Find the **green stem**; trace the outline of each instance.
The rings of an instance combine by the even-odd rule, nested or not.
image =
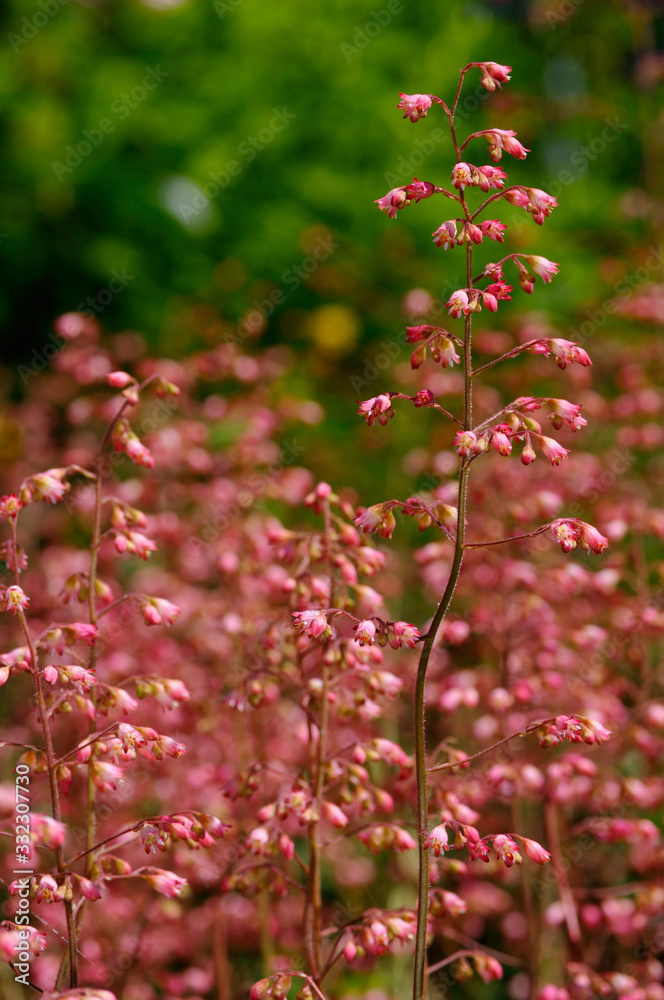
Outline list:
[[[417,923],[413,985],[413,1000],[424,1000],[424,986],[426,970],[426,943],[429,900],[429,854],[424,845],[428,835],[428,798],[425,725],[426,718],[425,705],[426,678],[430,656],[441,624],[450,605],[459,577],[464,556],[465,528],[468,480],[471,462],[465,459],[459,473],[457,534],[452,565],[445,590],[423,642],[418,668],[415,698],[415,767],[417,791],[417,823],[419,862]],[[464,429],[469,430],[472,424],[472,317],[470,313],[465,319],[464,336]],[[467,278],[469,287],[472,274],[472,248],[466,245]]]

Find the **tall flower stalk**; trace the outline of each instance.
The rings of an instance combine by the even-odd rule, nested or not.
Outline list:
[[[446,846],[447,831],[429,834],[429,790],[426,742],[426,687],[429,662],[442,623],[450,607],[459,578],[466,549],[512,541],[515,537],[481,542],[467,542],[468,486],[472,462],[492,449],[505,456],[511,453],[515,444],[522,444],[521,461],[526,466],[536,459],[535,443],[554,466],[569,454],[563,446],[545,434],[530,413],[548,405],[554,428],[566,424],[576,431],[587,422],[580,415],[581,407],[563,400],[521,397],[476,425],[473,418],[473,385],[479,373],[524,351],[554,356],[561,368],[574,363],[590,365],[588,354],[572,342],[549,338],[528,342],[474,371],[472,359],[473,316],[484,308],[495,313],[501,300],[509,300],[514,287],[506,283],[502,267],[508,261],[517,267],[521,290],[532,294],[536,276],[549,283],[559,266],[541,256],[512,253],[486,266],[474,277],[474,248],[488,239],[502,244],[507,226],[499,220],[482,218],[488,208],[501,199],[527,210],[539,225],[558,203],[542,190],[517,185],[505,187],[506,172],[496,166],[504,151],[522,160],[529,151],[517,140],[515,131],[495,128],[472,133],[461,142],[456,133],[455,118],[466,74],[475,68],[481,70],[483,86],[491,92],[510,79],[511,67],[491,62],[469,63],[462,71],[452,105],[433,95],[402,95],[398,106],[413,123],[425,117],[434,104],[439,106],[447,118],[456,160],[451,175],[453,190],[414,178],[412,183],[392,190],[376,202],[392,219],[405,206],[439,194],[454,202],[460,216],[443,222],[433,234],[435,244],[444,249],[465,246],[467,284],[453,293],[446,305],[452,318],[464,318],[463,339],[438,326],[424,325],[407,328],[407,341],[419,344],[411,357],[412,368],[420,368],[428,350],[432,360],[446,367],[461,363],[463,370],[463,404],[460,418],[437,405],[432,392],[424,388],[411,397],[391,391],[361,403],[359,411],[371,424],[377,419],[384,425],[394,413],[393,398],[411,399],[417,407],[434,407],[459,426],[454,441],[460,460],[456,511],[437,502],[427,505],[423,500],[391,501],[371,507],[357,522],[366,530],[378,530],[385,537],[392,535],[395,508],[419,517],[420,527],[436,524],[452,542],[454,549],[447,582],[428,629],[422,636],[415,694],[415,763],[419,865],[417,922],[412,1000],[423,1000],[426,992],[426,949],[429,913],[429,850]],[[527,538],[551,529],[566,552],[578,545],[599,553],[608,543],[592,526],[573,519],[559,519],[517,537]],[[492,165],[476,166],[462,159],[465,149],[476,139],[487,139]],[[473,210],[465,192],[477,187],[486,197]],[[468,827],[462,834],[462,842],[469,839]],[[535,860],[549,860],[547,851]]]

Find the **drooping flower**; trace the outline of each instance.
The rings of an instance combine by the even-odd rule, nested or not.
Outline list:
[[[381,211],[385,212],[390,218],[396,218],[397,211],[411,203],[407,191],[407,187],[402,186],[391,190],[381,198],[375,200]]]
[[[501,84],[510,80],[511,67],[493,62],[478,62],[469,64],[480,68],[482,75],[481,83],[487,90],[491,92],[495,91],[496,87],[501,88]]]
[[[575,343],[561,338],[549,338],[547,342],[550,350],[557,361],[558,367],[564,370],[568,364],[570,365],[577,363],[586,367],[593,364],[586,351]]]
[[[306,634],[308,638],[315,639],[323,641],[332,637],[333,631],[327,620],[326,615],[321,611],[309,610],[300,612],[292,612],[295,628],[302,634]]]
[[[355,627],[356,634],[355,638],[359,645],[372,645],[376,636],[377,629],[374,621],[368,618],[367,620],[361,621]]]
[[[470,164],[463,162],[459,162],[452,168],[452,181],[455,187],[459,190],[464,190],[465,187],[472,184],[472,173],[473,169]]]
[[[579,415],[582,408],[581,404],[574,404],[564,399],[548,398],[547,401],[552,411],[549,415],[550,420],[556,429],[560,429],[564,424],[570,427],[574,432],[587,425],[587,421]]]
[[[523,848],[528,858],[540,864],[545,864],[550,860],[551,856],[549,852],[545,850],[543,846],[537,842],[528,838],[520,837],[523,847]]]
[[[569,519],[561,518],[551,522],[551,531],[565,553],[574,550],[579,543],[583,549],[599,554],[608,546],[608,540],[593,526],[577,519]]]
[[[358,415],[364,416],[368,425],[371,426],[377,419],[382,426],[385,426],[391,417],[395,415],[390,394],[384,393],[359,403]]]
[[[463,315],[467,315],[471,311],[469,307],[469,298],[466,289],[460,289],[452,293],[452,294],[446,305],[450,314],[456,319]]]
[[[428,111],[435,100],[440,104],[440,100],[433,95],[419,94],[409,95],[400,92],[399,95],[401,99],[396,108],[405,111],[403,118],[410,118],[411,122],[416,122],[421,118],[426,117]]]
[[[0,515],[7,517],[8,519],[15,520],[21,507],[24,506],[14,493],[9,495],[4,495],[0,500]]]
[[[420,636],[419,630],[413,625],[402,621],[397,621],[388,626],[388,640],[392,648],[399,648],[404,644],[412,648],[414,648]]]
[[[425,849],[430,849],[436,857],[440,856],[441,851],[443,851],[448,843],[448,833],[445,825],[441,824],[433,828],[425,841],[424,845]]]
[[[554,263],[546,258],[535,255],[525,255],[523,258],[528,265],[545,283],[551,281],[553,276],[558,273],[558,264]]]
[[[560,462],[568,457],[569,451],[558,442],[556,440],[543,435],[536,435],[538,439],[541,448],[546,458],[554,465],[559,466]]]
[[[476,135],[484,135],[488,141],[489,147],[489,155],[494,162],[499,162],[502,156],[502,152],[505,151],[517,158],[524,159],[530,150],[526,148],[515,138],[517,133],[513,130],[496,129],[479,131]]]
[[[455,220],[450,220],[441,224],[437,230],[432,233],[434,243],[439,247],[447,249],[455,245],[457,233],[457,226]]]
[[[522,858],[519,852],[518,845],[509,835],[500,834],[493,837],[493,846],[498,856],[509,869],[515,864],[521,864]]]
[[[143,870],[141,874],[152,888],[158,892],[170,898],[174,898],[181,895],[188,884],[186,879],[179,877],[175,873],[165,870],[153,868],[154,869]]]
[[[507,228],[506,225],[498,220],[484,220],[481,224],[481,229],[484,235],[495,241],[504,242],[502,234]]]

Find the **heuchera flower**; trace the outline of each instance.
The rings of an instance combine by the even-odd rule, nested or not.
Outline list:
[[[410,95],[399,92],[400,99],[397,109],[405,111],[403,118],[410,118],[411,122],[416,122],[421,118],[426,117],[429,109],[434,101],[440,103],[440,100],[432,95],[418,94]]]
[[[440,852],[444,850],[448,843],[448,833],[445,825],[439,825],[431,830],[424,844],[425,849],[430,849],[436,857],[440,857]]]
[[[381,211],[385,212],[390,218],[396,218],[397,211],[409,204],[409,201],[406,187],[402,186],[391,190],[383,197],[375,200]]]
[[[553,276],[558,273],[558,264],[554,263],[543,257],[535,255],[524,255],[523,258],[528,265],[545,283],[551,281]]]
[[[457,233],[456,220],[450,220],[441,224],[437,230],[432,233],[434,243],[439,247],[443,247],[443,249],[447,249],[455,245]]]
[[[17,614],[22,609],[27,609],[29,606],[29,599],[20,586],[16,585],[11,585],[5,592],[4,596],[5,610],[13,614]]]
[[[477,136],[484,135],[487,139],[489,146],[489,155],[494,162],[499,162],[502,156],[502,152],[505,151],[517,158],[524,159],[530,150],[524,147],[515,137],[517,133],[513,130],[495,129],[490,130],[484,130],[474,134]]]
[[[521,864],[522,858],[519,852],[518,845],[509,835],[500,834],[493,837],[493,846],[498,856],[509,869],[515,864]]]
[[[558,367],[564,370],[568,364],[570,365],[577,363],[586,367],[593,364],[586,351],[574,343],[561,338],[550,338],[546,343],[550,351],[557,360]],[[541,353],[549,353],[546,350]]]
[[[601,553],[608,545],[608,540],[593,526],[577,519],[562,519],[555,520],[551,524],[551,530],[564,552],[569,552],[576,548],[579,543],[584,550],[597,554]]]
[[[141,611],[146,625],[155,625],[164,624],[171,627],[181,613],[181,609],[176,605],[164,599],[156,598],[149,598],[141,604]]]
[[[9,495],[4,495],[0,500],[0,515],[1,515],[13,520],[17,518],[19,510],[23,505],[14,493]]]
[[[483,234],[494,241],[504,242],[502,234],[507,228],[506,225],[498,220],[484,220],[481,224],[481,229]]]
[[[369,507],[356,517],[354,523],[358,527],[366,533],[372,533],[378,530],[381,537],[387,538],[391,538],[393,532],[396,525],[395,517],[391,509],[385,504],[377,504]]]
[[[355,625],[356,636],[355,638],[359,645],[372,645],[374,641],[377,631],[375,622],[370,619],[368,620],[360,621],[356,627]]]
[[[308,638],[316,639],[322,642],[332,637],[333,631],[327,620],[326,615],[321,611],[310,610],[301,612],[292,612],[295,628],[302,634],[306,634]]]
[[[548,417],[556,429],[560,429],[564,424],[570,427],[574,432],[587,425],[587,421],[579,415],[582,408],[581,404],[574,404],[564,399],[548,398],[547,401],[552,410]]]
[[[391,647],[395,649],[405,645],[414,648],[420,636],[419,630],[413,625],[402,621],[398,621],[388,625],[388,640]]]
[[[43,500],[49,503],[55,503],[61,500],[70,488],[68,483],[62,482],[67,472],[66,468],[59,469],[52,469],[31,476],[24,480],[19,489],[19,498],[22,504]]]
[[[551,857],[550,853],[544,849],[544,847],[537,842],[533,840],[522,837],[520,837],[524,851],[528,858],[540,864],[548,863]]]
[[[383,427],[395,414],[390,395],[386,393],[359,403],[358,415],[364,416],[368,425],[371,426],[377,419]]]
[[[456,319],[463,315],[467,315],[471,311],[469,305],[469,298],[466,290],[462,289],[452,292],[452,294],[446,305],[450,314]]]
[[[480,68],[482,75],[481,83],[487,90],[491,92],[495,91],[496,87],[501,88],[501,84],[510,80],[511,67],[493,62],[476,62],[468,65]]]
[[[187,880],[178,876],[172,872],[165,870],[153,868],[154,869],[143,870],[141,874],[152,888],[158,892],[170,898],[174,898],[181,895],[187,885]]]
[[[548,458],[552,465],[559,465],[561,461],[568,457],[569,451],[562,446],[554,439],[541,435],[536,435],[545,457]]]

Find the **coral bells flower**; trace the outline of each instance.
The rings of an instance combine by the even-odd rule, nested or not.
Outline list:
[[[435,187],[431,182],[419,181],[415,176],[413,182],[407,185],[407,192],[408,196],[417,202],[429,197],[434,193]]]
[[[498,856],[509,869],[515,864],[522,864],[522,858],[519,852],[518,845],[509,835],[500,834],[493,837],[493,846]]]
[[[581,404],[574,404],[564,399],[548,398],[547,401],[552,410],[548,417],[556,429],[560,429],[564,424],[570,427],[574,432],[587,425],[587,421],[579,415],[582,408]]]
[[[355,625],[356,635],[356,641],[360,645],[372,645],[375,639],[377,630],[375,622],[369,618],[368,620],[360,621],[356,627]]]
[[[487,90],[491,92],[495,91],[496,87],[501,88],[501,84],[510,80],[511,67],[493,62],[479,62],[469,64],[480,69],[482,73],[481,83]]]
[[[395,413],[391,400],[391,394],[385,393],[362,402],[359,404],[358,415],[364,416],[368,425],[371,426],[377,419],[383,427]]]
[[[432,235],[434,243],[439,247],[447,249],[455,245],[457,233],[457,227],[455,219],[443,223]]]
[[[502,152],[506,151],[516,158],[525,159],[527,154],[530,150],[524,147],[515,137],[517,133],[513,130],[494,129],[492,130],[485,130],[475,133],[473,137],[484,135],[487,139],[489,146],[489,155],[494,162],[499,162],[502,156]]]
[[[458,190],[462,190],[467,186],[473,184],[473,172],[474,168],[469,164],[464,162],[459,162],[452,168],[452,181],[454,185]]]
[[[504,242],[502,234],[507,228],[506,225],[498,220],[486,220],[481,223],[482,234],[495,241]]]
[[[469,304],[469,298],[466,290],[462,289],[452,292],[452,294],[446,305],[450,314],[455,318],[459,318],[463,315],[467,315],[471,310]]]
[[[558,265],[541,256],[531,255],[524,255],[523,259],[528,265],[545,283],[551,281],[553,276],[558,273]]]
[[[562,446],[554,439],[541,435],[537,435],[540,446],[546,458],[550,461],[552,465],[559,465],[561,461],[568,457],[569,451]]]
[[[427,389],[421,389],[411,398],[417,408],[420,408],[426,406],[432,406],[436,403],[432,391]]]
[[[400,101],[396,108],[405,111],[403,118],[410,118],[411,122],[416,122],[421,118],[425,118],[433,102],[441,103],[439,99],[431,95],[418,94],[410,95],[399,92]]]
[[[295,627],[300,634],[306,634],[308,638],[316,639],[322,642],[333,636],[333,631],[327,620],[325,613],[321,611],[292,612]]]
[[[454,439],[453,445],[457,450],[458,455],[463,457],[474,453],[474,447],[477,441],[477,435],[472,431],[458,431]]]
[[[146,625],[155,625],[164,624],[171,627],[181,613],[181,609],[176,605],[164,599],[156,598],[149,598],[141,604],[141,610]]]
[[[404,645],[414,648],[420,636],[419,630],[413,625],[402,621],[398,621],[390,624],[388,627],[388,640],[391,647],[396,649]]]
[[[544,864],[550,861],[551,856],[549,852],[544,849],[538,842],[522,837],[520,837],[524,851],[528,858],[540,864]]]
[[[410,202],[407,191],[407,187],[403,186],[391,190],[383,197],[375,200],[381,211],[385,212],[390,218],[396,218],[397,211],[402,208],[407,206]]]
[[[576,548],[579,543],[584,550],[597,554],[601,553],[608,545],[608,540],[593,526],[577,519],[557,519],[551,523],[551,530],[564,552],[569,552]]]
[[[0,515],[1,515],[13,520],[17,518],[19,510],[23,505],[19,499],[13,494],[5,495],[0,499]]]
[[[551,338],[546,342],[551,352],[557,361],[558,367],[564,370],[568,364],[570,365],[577,363],[586,367],[592,365],[592,362],[585,350],[579,347],[575,343],[559,338]]]
[[[170,898],[174,898],[181,895],[187,886],[187,880],[178,876],[172,872],[165,870],[154,868],[141,871],[140,874],[147,881],[150,886],[158,892]]]
[[[36,474],[24,480],[19,489],[19,498],[22,504],[43,500],[49,503],[57,503],[63,498],[70,488],[68,483],[62,482],[67,472],[66,468],[46,470],[48,471]]]
[[[511,428],[506,424],[501,424],[494,427],[491,438],[491,443],[494,449],[500,454],[504,456],[509,455],[512,450],[512,444],[509,437],[511,433]]]
[[[115,371],[107,374],[107,383],[114,388],[123,388],[135,382],[135,379],[127,373],[123,371]]]
[[[430,849],[436,857],[440,857],[440,852],[444,850],[448,843],[448,834],[445,825],[439,825],[431,830],[424,844],[425,849]]]
[[[8,611],[13,614],[17,614],[22,609],[27,609],[29,606],[29,599],[20,586],[12,585],[5,592],[4,596],[5,606],[4,610]]]
[[[378,531],[381,537],[390,539],[396,525],[394,514],[387,504],[376,504],[365,509],[364,512],[357,516],[354,522],[356,526],[360,528],[366,533],[371,533]]]

